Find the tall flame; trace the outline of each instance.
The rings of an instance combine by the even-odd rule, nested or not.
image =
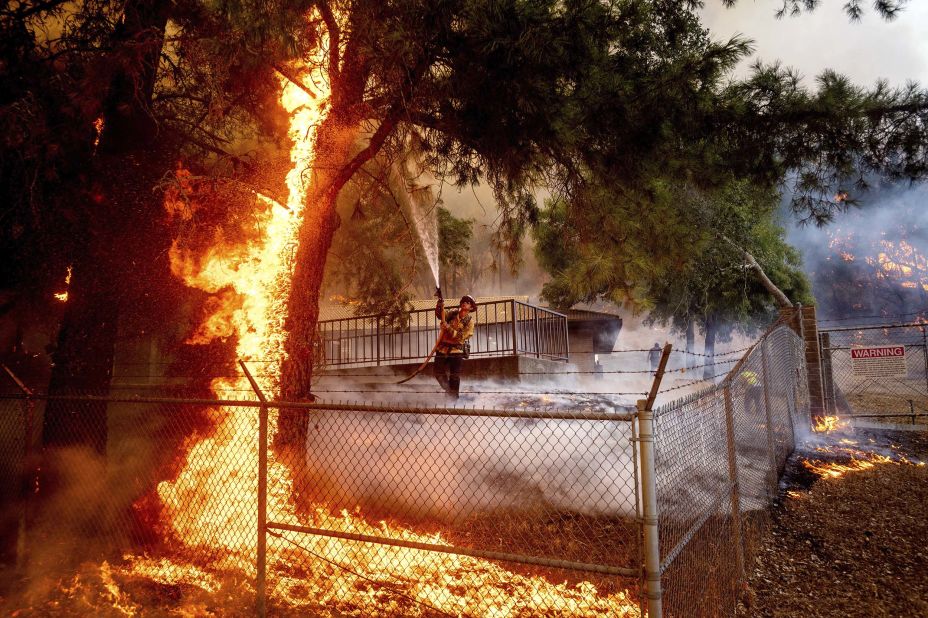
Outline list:
[[[304,206],[307,179],[301,172],[310,167],[313,157],[314,128],[322,114],[323,95],[314,99],[288,81],[283,83],[281,103],[290,115],[291,159],[293,166],[287,177],[288,199],[285,206],[264,195],[256,194],[260,237],[244,245],[230,247],[221,243],[209,250],[205,256],[192,256],[175,243],[171,250],[172,271],[190,285],[213,293],[232,289],[233,293],[219,296],[219,305],[201,326],[193,341],[209,339],[210,335],[231,330],[237,337],[237,357],[245,361],[262,360],[262,367],[257,379],[265,393],[277,389],[272,376],[279,375],[284,339],[283,321],[289,289],[289,256],[294,245]],[[223,558],[217,566],[254,572],[252,536],[257,524],[255,506],[257,502],[257,416],[239,409],[214,410],[216,430],[190,447],[185,468],[175,480],[161,483],[157,491],[175,536],[188,546],[223,550]],[[216,397],[233,399],[251,387],[245,377],[213,379],[211,387]],[[269,500],[268,515],[274,520],[298,524],[285,496]],[[291,486],[287,467],[271,459],[268,476],[276,486]]]

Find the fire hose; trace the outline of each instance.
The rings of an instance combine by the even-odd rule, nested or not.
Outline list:
[[[415,377],[424,370],[436,352],[442,340],[447,326],[445,320],[444,312],[442,308],[440,316],[440,323],[438,335],[434,345],[431,350],[422,363],[415,371],[405,378],[396,384],[404,384]],[[440,287],[436,287],[436,292],[435,296],[438,298],[439,304],[443,307],[443,299]]]

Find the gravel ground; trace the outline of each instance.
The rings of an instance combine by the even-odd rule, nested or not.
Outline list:
[[[928,467],[905,462],[928,461],[928,433],[855,429],[844,433],[831,433],[793,457],[784,478],[783,498],[773,511],[773,524],[756,556],[738,616],[829,617],[886,616],[911,617],[928,615]],[[848,448],[891,457],[893,462],[876,463],[871,468],[850,470],[836,477],[810,472],[802,463],[803,459],[843,465],[851,461]]]

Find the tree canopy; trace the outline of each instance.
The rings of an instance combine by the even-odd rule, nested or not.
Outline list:
[[[120,282],[141,281],[177,229],[162,224],[159,193],[170,181],[179,156],[198,178],[278,197],[283,191],[278,162],[285,155],[284,116],[275,103],[280,77],[299,84],[313,73],[330,93],[317,134],[308,209],[295,262],[290,314],[291,366],[284,371],[284,392],[298,399],[308,393],[312,369],[298,348],[313,337],[326,260],[341,219],[383,251],[364,254],[379,265],[394,264],[402,255],[375,238],[405,236],[388,200],[362,207],[378,225],[352,220],[337,198],[358,194],[415,142],[424,168],[446,183],[491,185],[501,216],[496,245],[513,256],[523,235],[532,228],[551,253],[541,259],[555,278],[547,290],[555,302],[594,297],[656,308],[664,302],[660,280],[695,265],[713,241],[704,222],[732,209],[699,215],[694,200],[723,206],[733,186],[757,199],[733,222],[771,221],[768,195],[790,187],[797,217],[822,224],[847,207],[870,176],[917,180],[926,175],[925,92],[920,86],[862,88],[828,71],[812,87],[778,64],[757,65],[746,79],[731,81],[731,69],[752,50],[747,39],[715,41],[699,20],[696,4],[669,0],[556,1],[478,0],[350,0],[277,3],[272,11],[255,0],[184,1],[112,0],[105,2],[23,2],[3,9],[0,117],[6,147],[0,157],[5,210],[4,247],[11,266],[3,287],[25,291],[24,281],[41,281],[41,299],[57,288],[68,264],[74,266],[74,290],[93,274],[88,256],[122,252]],[[786,252],[760,250],[778,245],[771,230],[768,241],[750,237],[743,242],[770,273],[794,268]],[[408,280],[395,268],[372,268],[383,280],[363,282],[371,308]],[[111,302],[114,297],[140,298],[126,287],[88,301],[97,306],[146,306]],[[589,273],[588,289],[579,294],[564,283],[568,273]],[[877,2],[874,9],[888,19],[899,11],[902,2]],[[784,2],[785,13],[814,9],[817,2]],[[534,196],[539,188],[554,196],[547,208],[540,208]],[[215,212],[209,220],[217,226],[236,217]],[[852,18],[864,9],[859,1],[846,7]]]

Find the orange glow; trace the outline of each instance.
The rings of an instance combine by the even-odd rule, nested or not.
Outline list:
[[[817,418],[812,430],[818,433],[826,433],[843,429],[848,427],[848,421],[839,419],[839,416],[827,416],[823,417]]]
[[[55,299],[61,302],[67,302],[69,295],[68,288],[71,280],[72,274],[72,266],[69,265],[66,270],[65,285],[65,290],[61,292],[55,293],[53,295]]]
[[[920,289],[928,292],[928,257],[920,253],[916,247],[904,238],[895,241],[885,240],[886,232],[882,234],[883,238],[864,246],[857,232],[836,228],[830,235],[828,246],[835,255],[845,262],[853,262],[859,258],[854,252],[858,250],[873,252],[871,254],[862,256],[863,263],[874,268],[873,278],[906,289]],[[827,259],[832,260],[830,255]]]
[[[93,145],[95,150],[98,145],[99,144],[104,126],[104,119],[102,115],[95,120],[93,124],[95,131],[95,135]]]
[[[803,460],[802,463],[805,468],[824,478],[839,478],[850,472],[869,470],[878,465],[906,465],[925,466],[924,462],[912,462],[903,456],[893,458],[876,453],[860,450],[846,445],[854,445],[856,441],[846,440],[840,442],[846,446],[822,446],[815,448],[818,452],[847,457],[849,461],[842,463],[821,461],[817,459]]]

